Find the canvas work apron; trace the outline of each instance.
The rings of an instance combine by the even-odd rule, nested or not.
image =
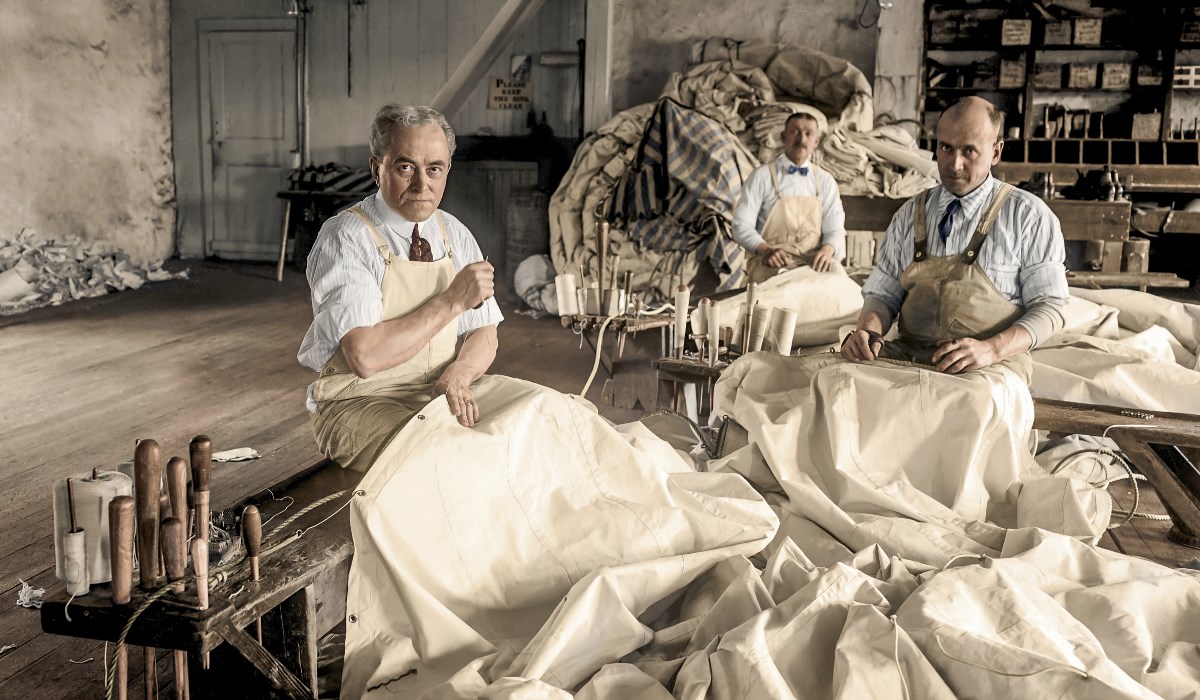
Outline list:
[[[814,252],[820,246],[822,219],[820,181],[813,165],[809,167],[816,189],[816,195],[781,196],[773,163],[769,168],[773,187],[777,198],[765,221],[761,235],[767,244],[784,250],[793,259],[790,264],[781,268],[768,267],[760,256],[753,254],[747,265],[747,272],[752,282],[760,283],[784,270],[808,264]]]
[[[899,338],[886,343],[880,353],[881,357],[931,365],[939,341],[966,338],[985,339],[1008,329],[1025,312],[1005,297],[977,264],[980,250],[1013,186],[1003,182],[990,200],[967,248],[958,256],[928,257],[925,218],[926,193],[917,196],[914,217],[914,255],[912,263],[903,271],[900,282],[907,294],[899,313]],[[998,363],[1014,371],[1028,383],[1032,369],[1029,353],[1021,353]]]
[[[366,471],[394,435],[423,407],[432,399],[431,386],[454,359],[458,334],[456,321],[447,324],[409,360],[363,380],[352,372],[340,347],[323,367],[313,389],[313,399],[319,405],[312,424],[317,443],[324,454],[345,468]],[[385,263],[381,287],[383,307],[382,320],[391,320],[408,314],[448,288],[455,274],[453,255],[447,235],[447,229],[440,212],[435,215],[447,253],[442,259],[431,262],[415,262],[398,258],[367,215],[356,206],[348,210],[365,222]]]

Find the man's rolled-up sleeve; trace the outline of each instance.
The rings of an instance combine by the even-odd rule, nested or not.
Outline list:
[[[835,250],[834,260],[843,260],[846,253],[846,236],[845,223],[846,215],[837,184],[832,177],[822,173],[823,185],[821,193],[822,215],[822,230],[821,243],[833,246]]]
[[[732,235],[735,241],[753,255],[759,245],[765,242],[757,229],[757,221],[763,202],[764,194],[762,182],[764,177],[769,178],[769,173],[763,168],[758,168],[751,173],[744,185],[734,210]]]
[[[906,294],[900,281],[901,274],[911,258],[912,240],[912,220],[914,213],[914,203],[910,200],[897,211],[888,227],[882,244],[876,256],[876,265],[863,288],[864,310],[873,311],[884,317],[885,330],[889,327],[899,312]]]
[[[380,283],[361,249],[352,242],[348,229],[353,230],[355,226],[345,226],[331,235],[319,238],[308,258],[307,274],[313,302],[314,328],[318,337],[326,344],[331,344],[334,349],[346,333],[356,328],[375,326],[382,318],[382,300]],[[319,371],[329,358],[315,346],[301,348],[300,359],[303,364]],[[373,248],[368,252],[376,254]]]

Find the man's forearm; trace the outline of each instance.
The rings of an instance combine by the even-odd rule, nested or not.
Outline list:
[[[1006,330],[990,338],[985,341],[991,345],[995,356],[994,363],[1029,350],[1032,345],[1033,339],[1031,335],[1023,326],[1014,325]]]
[[[366,378],[409,360],[449,323],[454,322],[464,309],[446,294],[439,294],[408,314],[368,327],[355,328],[345,334],[339,343],[350,368],[359,377]]]
[[[489,325],[474,330],[467,334],[455,360],[447,369],[465,373],[464,380],[467,384],[472,384],[484,375],[494,361],[498,347],[497,326]]]

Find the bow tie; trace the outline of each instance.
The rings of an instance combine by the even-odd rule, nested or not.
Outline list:
[[[788,166],[787,174],[793,174],[798,173],[803,176],[807,176],[809,171],[809,167],[805,167],[790,165],[792,166]]]

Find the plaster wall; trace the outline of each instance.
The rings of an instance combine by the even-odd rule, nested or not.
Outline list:
[[[692,42],[710,37],[727,37],[746,41],[787,43],[805,46],[847,59],[862,71],[870,82],[874,77],[879,30],[877,25],[867,28],[860,26],[859,15],[863,0],[754,0],[750,3],[723,3],[694,0],[624,0],[615,4],[612,43],[612,94],[614,112],[657,99],[670,73],[686,68]],[[876,4],[870,1],[863,22],[870,24],[878,12]]]
[[[0,169],[0,199],[5,213],[0,222],[0,240],[30,227],[47,240],[76,234],[87,240],[108,239],[138,261],[164,258],[174,252],[174,188],[171,150],[168,27],[168,0],[0,0],[0,153],[4,153],[4,167]]]

